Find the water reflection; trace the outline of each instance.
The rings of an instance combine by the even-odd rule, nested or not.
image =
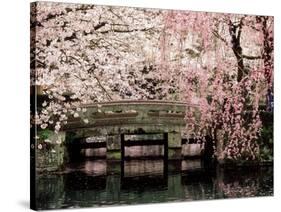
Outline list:
[[[159,157],[164,156],[164,146],[162,145],[153,145],[147,146],[143,145],[145,146],[131,146],[129,147],[125,146],[125,157],[132,158],[149,157]]]
[[[103,159],[70,164],[67,168],[67,173],[58,175],[37,175],[37,205],[38,209],[89,207],[116,204],[135,204],[159,202],[196,200],[258,196],[266,196],[273,195],[273,171],[272,167],[244,168],[234,169],[212,168],[204,168],[200,160],[189,160],[174,162],[169,162],[162,160],[133,160],[120,162],[107,162]]]
[[[165,164],[164,160],[130,160],[128,161],[124,161],[122,164],[124,169],[123,170],[123,176],[126,177],[143,176],[148,175],[152,176],[157,175],[164,175]]]
[[[182,160],[181,163],[181,170],[183,171],[192,170],[199,169],[203,167],[202,161],[199,159],[195,160]]]
[[[67,168],[66,169],[67,172],[74,172],[72,171],[82,172],[88,175],[95,176],[102,175],[106,175],[107,173],[107,164],[106,160],[87,160],[83,162],[69,164]]]
[[[247,169],[243,168],[235,169],[218,169],[218,174],[221,178],[218,182],[218,187],[223,196],[227,198],[249,197],[260,196],[266,196],[268,190],[273,196],[273,177],[272,168],[260,167],[261,168],[253,167],[248,167]],[[239,171],[240,175],[235,174]]]
[[[167,161],[161,160],[131,160],[122,162],[121,170],[121,191],[128,193],[132,192],[135,193],[141,193],[143,197],[147,198],[151,198],[153,197],[149,194],[150,192],[166,190],[168,185],[167,170],[166,171]]]

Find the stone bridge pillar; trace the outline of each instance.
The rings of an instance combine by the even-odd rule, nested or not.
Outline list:
[[[115,135],[108,135],[107,138],[106,146],[107,148],[107,159],[116,160],[121,160],[121,135],[119,134]]]
[[[182,146],[181,137],[181,133],[179,132],[173,131],[175,132],[169,132],[168,135],[168,159],[181,159]]]

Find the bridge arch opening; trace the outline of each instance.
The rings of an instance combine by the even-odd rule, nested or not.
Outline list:
[[[105,159],[107,150],[106,146],[107,136],[103,135],[99,136],[94,136],[82,138],[77,138],[73,140],[67,144],[68,160],[71,162],[79,161],[83,160],[92,159]]]
[[[166,133],[140,133],[136,134],[121,134],[121,160],[138,158],[141,159],[160,159],[158,158],[167,159],[168,157],[168,134]]]

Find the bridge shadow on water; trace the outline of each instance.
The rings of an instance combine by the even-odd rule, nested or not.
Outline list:
[[[203,162],[199,159],[195,159],[176,161],[170,161],[163,159],[157,159],[143,160],[138,159],[124,160],[122,162],[114,161],[107,161],[103,159],[79,161],[79,162],[68,164],[66,172],[62,174],[51,175],[42,174],[37,176],[37,201],[39,209],[86,207],[109,205],[150,203],[157,202],[199,200],[227,198],[241,197],[262,196],[273,195],[273,171],[272,167],[265,167],[230,169],[226,169],[219,167],[205,167]]]

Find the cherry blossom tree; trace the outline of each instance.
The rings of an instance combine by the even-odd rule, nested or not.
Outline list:
[[[186,134],[197,138],[204,144],[206,135],[211,137],[215,147],[219,139],[224,146],[221,152],[214,150],[217,158],[242,159],[256,159],[259,153],[259,147],[257,141],[262,124],[260,119],[259,110],[260,103],[265,102],[265,97],[268,90],[273,91],[273,17],[233,14],[198,12],[87,5],[54,3],[50,2],[40,2],[32,5],[31,24],[31,85],[37,87],[37,92],[47,95],[35,115],[36,124],[43,129],[52,128],[57,132],[66,124],[69,116],[82,117],[85,123],[89,122],[82,114],[87,110],[80,105],[88,103],[126,99],[149,99],[183,101],[189,104],[198,104],[197,108],[187,107],[186,116],[187,127]]]
[[[31,49],[32,53],[31,63],[32,71],[32,84],[41,88],[48,99],[42,103],[41,113],[36,115],[37,124],[40,124],[43,129],[51,125],[58,131],[62,125],[67,123],[69,113],[76,117],[86,110],[79,107],[83,103],[117,100],[123,98],[132,98],[137,99],[148,98],[152,99],[160,93],[153,91],[148,92],[144,81],[152,80],[154,76],[149,76],[144,80],[142,75],[146,68],[151,70],[151,65],[157,47],[159,26],[161,28],[161,12],[156,10],[128,8],[107,7],[91,5],[68,4],[41,2],[33,5],[32,10],[31,23],[32,39],[34,44]],[[149,86],[153,87],[161,82],[157,80]],[[73,111],[72,106],[78,107]]]
[[[200,116],[194,115],[195,111],[188,110],[186,116],[187,124],[187,129],[191,132],[197,132],[194,136],[204,142],[205,135],[211,135],[215,149],[215,144],[219,139],[223,144],[224,148],[222,152],[216,152],[218,158],[223,159],[227,158],[232,159],[256,159],[259,153],[259,147],[257,143],[257,138],[260,132],[261,126],[261,122],[259,114],[259,104],[266,94],[266,90],[272,86],[273,58],[273,43],[272,17],[223,14],[204,13],[176,11],[170,11],[165,15],[166,23],[166,28],[163,45],[163,59],[165,66],[168,62],[170,67],[176,67],[180,66],[186,79],[181,83],[182,89],[186,94],[186,102],[193,102],[196,100],[199,105]],[[177,66],[167,59],[167,47],[173,36],[180,36],[177,40],[180,48],[176,50],[181,57],[177,63],[181,64]],[[188,51],[189,55],[187,62],[185,60],[187,56],[183,56],[184,51]],[[187,48],[188,43],[197,44],[192,48]],[[194,42],[187,42],[191,38]]]

